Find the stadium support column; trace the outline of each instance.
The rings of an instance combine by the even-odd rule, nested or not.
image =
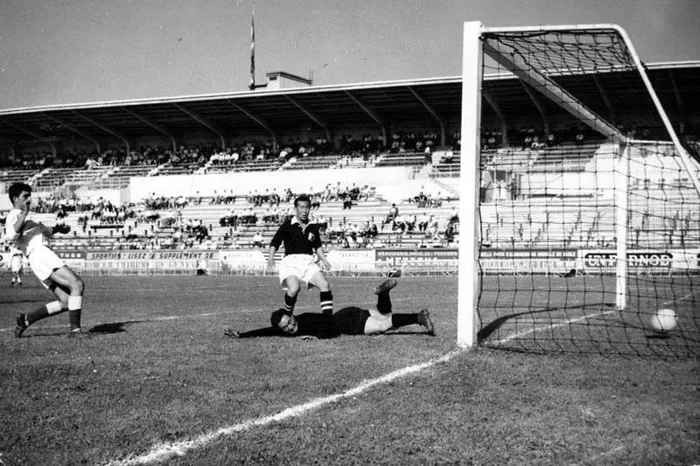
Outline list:
[[[466,349],[477,344],[477,309],[480,284],[480,277],[478,260],[480,231],[479,218],[480,172],[480,128],[481,106],[482,54],[482,43],[480,38],[482,26],[480,22],[465,22],[463,32],[461,134],[462,145],[460,160],[460,193],[459,214],[460,224],[457,333],[457,345]]]
[[[509,143],[507,121],[497,102],[495,100],[486,90],[482,90],[482,95],[484,99],[487,103],[492,109],[498,118],[501,124],[502,140],[502,146],[507,147]]]
[[[680,92],[679,88],[676,81],[675,76],[674,70],[672,69],[668,71],[669,82],[670,81],[673,92],[674,98],[678,112],[679,118],[679,129],[681,134],[684,134],[686,132],[686,128],[690,126],[688,122],[688,117]]]
[[[122,106],[121,110],[128,114],[170,139],[171,145],[173,152],[177,152],[177,145],[175,137],[167,130],[162,126],[156,123],[134,111],[123,107]]]
[[[130,145],[128,139],[123,135],[112,129],[81,113],[77,111],[73,111],[74,114],[90,124],[122,141],[124,143],[126,154],[130,154]]]
[[[94,138],[83,131],[76,128],[72,125],[65,121],[55,116],[51,115],[47,113],[42,114],[47,118],[61,125],[70,131],[80,136],[94,144],[97,152],[97,154],[101,154],[101,146],[97,139]]]
[[[332,139],[331,133],[328,125],[326,122],[313,112],[300,103],[294,98],[292,96],[286,95],[287,100],[300,110],[304,114],[312,121],[324,130],[325,136],[327,140],[331,141]]]
[[[443,118],[441,118],[435,109],[430,105],[427,102],[413,87],[407,85],[407,88],[411,93],[423,106],[427,111],[437,122],[439,126],[440,132],[440,145],[445,147],[446,143],[446,126]]]
[[[173,103],[174,106],[187,115],[195,121],[204,127],[208,129],[219,138],[220,145],[222,150],[226,149],[225,139],[221,131],[218,130],[215,125],[210,122],[193,111],[186,108],[182,105],[175,103]]]
[[[55,159],[56,153],[56,148],[54,143],[50,140],[44,136],[40,134],[28,129],[23,126],[17,125],[12,123],[6,120],[4,123],[18,131],[28,135],[34,138],[39,142],[47,142],[49,145]]]
[[[549,134],[550,130],[548,121],[544,107],[541,103],[537,97],[530,88],[524,81],[520,80],[522,86],[529,98],[537,110],[540,116],[543,125],[543,129],[545,136]]]
[[[626,308],[627,272],[628,268],[627,257],[628,213],[628,182],[630,166],[630,144],[627,142],[618,146],[617,156],[615,163],[614,185],[615,193],[615,216],[616,238],[617,253],[616,254],[616,306],[618,310],[623,310]]]
[[[345,94],[354,102],[373,120],[379,125],[380,129],[385,145],[388,144],[387,126],[383,119],[376,112],[371,109],[366,105],[357,97],[349,91],[345,90]]]
[[[234,108],[245,115],[250,119],[267,131],[271,135],[272,141],[273,151],[277,152],[278,148],[278,141],[277,136],[275,132],[269,124],[261,118],[253,114],[252,112],[231,100],[226,101]]]
[[[597,89],[598,89],[600,96],[606,107],[608,111],[608,116],[611,122],[615,122],[617,118],[616,119],[616,114],[615,109],[610,100],[606,91],[597,75],[593,73],[592,77]]]

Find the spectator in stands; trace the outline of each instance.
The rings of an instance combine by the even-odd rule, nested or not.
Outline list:
[[[351,196],[349,192],[345,192],[343,195],[342,199],[343,203],[343,210],[348,209],[348,210],[352,208],[352,200]]]
[[[384,224],[386,224],[393,223],[396,218],[399,214],[399,210],[395,203],[392,203],[391,207],[384,222]]]
[[[100,165],[92,156],[89,156],[85,163],[85,167],[88,169],[93,169]]]
[[[433,215],[429,216],[425,213],[422,213],[417,222],[418,224],[418,228],[419,232],[424,233],[426,232],[429,224],[432,219]]]
[[[311,210],[316,210],[316,211],[320,209],[321,201],[321,197],[317,194],[315,194],[311,196]]]
[[[448,218],[448,222],[451,223],[458,223],[459,219],[458,210],[456,206],[453,206],[450,211],[449,217]]]
[[[536,150],[540,150],[545,148],[546,144],[542,142],[540,142],[539,137],[540,136],[534,135],[532,139],[531,149]]]
[[[264,239],[261,230],[258,230],[255,234],[252,241],[252,246],[258,248],[262,248]]]

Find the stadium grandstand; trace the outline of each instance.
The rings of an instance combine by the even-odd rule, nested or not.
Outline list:
[[[700,425],[697,421],[700,326],[700,61],[643,63],[624,29],[614,24],[492,27],[478,21],[463,22],[460,58],[440,48],[451,69],[461,61],[460,76],[325,85],[282,71],[267,73],[267,84],[255,84],[254,14],[250,23],[250,83],[247,91],[0,109],[0,285],[3,415],[0,464],[438,464],[700,464]],[[449,21],[480,12],[476,5],[375,5],[358,15],[352,5],[290,7],[283,2],[263,9],[265,21],[298,51],[283,62],[303,66],[297,55],[313,49],[313,62],[345,63],[316,76],[329,81],[350,66],[374,66],[379,73],[407,76],[387,55],[425,73],[436,69],[423,55],[454,38]],[[99,44],[99,57],[116,64],[135,58],[157,87],[176,89],[141,60],[174,57],[178,69],[234,81],[249,64],[229,60],[236,48],[218,27],[242,37],[249,28],[236,23],[251,2],[177,8],[156,2],[118,8],[77,5],[90,34],[79,36],[64,4],[56,17],[62,25],[55,34],[24,7],[11,20],[43,27],[37,43],[64,33]],[[636,19],[669,29],[643,36],[663,49],[695,37],[647,5]],[[561,18],[610,15],[607,7],[563,5]],[[361,39],[368,29],[384,23],[408,36]],[[207,68],[171,51],[172,44],[217,62],[220,68]],[[499,21],[515,25],[526,16],[515,1],[508,15],[492,4]],[[147,44],[125,33],[123,18],[146,32]],[[631,12],[616,5],[614,17],[640,29]],[[72,72],[89,77],[90,67],[68,61]],[[121,46],[112,54],[102,45],[107,34]],[[214,49],[189,31],[205,34],[222,47]],[[63,50],[90,57],[66,40]],[[119,70],[120,86],[133,77]],[[191,13],[207,9],[207,22]],[[277,54],[288,50],[267,39]],[[289,12],[305,17],[297,26]],[[83,96],[91,84],[73,89]],[[304,27],[296,41],[293,26]]]
[[[54,215],[72,227],[72,233],[56,241],[63,248],[117,249],[252,248],[259,233],[267,243],[279,219],[288,212],[290,195],[305,192],[313,195],[334,247],[363,247],[450,248],[458,238],[456,206],[459,169],[461,78],[440,78],[227,93],[221,94],[10,109],[0,111],[0,184],[23,180],[34,186],[40,209],[51,223]],[[555,239],[562,248],[602,246],[614,236],[605,218],[611,211],[589,208],[580,213],[581,198],[572,201],[571,208],[548,209],[546,183],[527,186],[528,199],[541,198],[543,209],[515,232],[496,232],[500,219],[488,205],[507,200],[515,205],[526,195],[523,188],[502,174],[521,165],[533,171],[580,174],[606,157],[606,148],[598,136],[506,72],[485,76],[482,148],[483,179],[485,242],[495,246],[536,247],[540,238]],[[646,67],[662,101],[691,152],[697,157],[700,62],[654,63]],[[626,128],[629,134],[650,137],[661,130],[635,112],[634,86],[625,87],[624,78],[585,73],[566,77],[587,105]],[[645,225],[640,234],[680,241],[697,236],[697,212],[677,212],[677,224]],[[683,179],[646,179],[646,189]],[[393,203],[400,215],[388,216]],[[634,219],[641,226],[648,219]]]

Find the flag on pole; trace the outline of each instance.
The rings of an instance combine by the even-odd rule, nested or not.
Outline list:
[[[254,14],[255,10],[253,9],[251,20],[251,50],[250,73],[250,82],[249,87],[251,90],[255,89],[255,35],[254,18]]]

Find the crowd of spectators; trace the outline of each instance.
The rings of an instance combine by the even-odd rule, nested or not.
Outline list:
[[[270,140],[247,141],[232,145],[223,150],[214,144],[197,144],[183,145],[174,150],[171,146],[141,145],[127,153],[124,148],[110,149],[101,152],[68,150],[56,154],[46,151],[12,153],[0,158],[0,167],[17,169],[72,168],[94,168],[102,166],[130,166],[171,164],[203,167],[208,163],[214,166],[230,166],[242,162],[271,160],[283,163],[293,158],[301,158],[335,153],[352,157],[361,157],[368,160],[382,153],[431,153],[434,148],[440,145],[440,137],[434,130],[426,130],[421,133],[416,131],[393,131],[386,139],[380,134],[366,134],[359,136],[344,134],[334,142],[322,137],[303,139],[299,138],[283,141],[275,151]],[[548,132],[534,127],[523,127],[509,131],[509,146],[524,149],[540,149],[561,144],[581,144],[602,139],[599,134],[585,126],[559,127]],[[619,125],[622,132],[634,138],[650,140],[666,138],[665,130],[638,122],[627,126]],[[481,147],[488,150],[504,147],[503,135],[500,129],[486,129],[481,136]],[[460,150],[461,138],[459,130],[447,135],[446,145],[456,151]],[[698,150],[697,135],[682,135],[693,149]]]
[[[176,164],[187,163],[203,165],[216,148],[211,145],[187,145],[174,150],[168,147],[158,146],[142,146],[127,153],[123,148],[106,150],[99,153],[92,151],[67,151],[58,153],[54,156],[51,152],[27,152],[20,154],[11,154],[0,164],[8,168],[25,169],[63,168],[63,167],[92,169],[102,166],[125,166],[158,165],[168,163]]]
[[[271,140],[257,141],[248,141],[233,145],[222,150],[213,144],[193,144],[176,148],[154,145],[143,145],[133,149],[128,154],[123,148],[109,149],[98,153],[94,151],[66,151],[55,154],[46,151],[11,154],[4,159],[0,159],[0,166],[18,169],[36,169],[69,167],[74,168],[94,168],[102,166],[129,166],[170,164],[177,165],[189,164],[203,167],[207,162],[214,166],[230,166],[242,162],[276,160],[283,163],[291,159],[331,154],[362,155],[365,159],[383,152],[422,152],[439,143],[439,136],[433,131],[426,131],[421,135],[414,132],[404,132],[398,131],[391,134],[389,142],[380,135],[365,134],[361,136],[346,134],[340,137],[335,143],[324,137],[302,139],[298,138],[284,141],[274,150]],[[459,135],[456,132],[448,143],[452,145],[458,144]]]
[[[409,198],[407,202],[416,204],[417,207],[422,208],[438,208],[442,206],[443,198],[441,194],[439,193],[435,196],[429,193],[425,193],[422,191],[417,195]]]
[[[220,167],[233,166],[239,163],[258,161],[277,161],[284,163],[294,158],[302,158],[319,155],[325,155],[333,152],[333,144],[324,137],[319,137],[315,139],[302,140],[298,138],[281,143],[276,151],[270,141],[262,142],[252,141],[230,147],[214,152],[209,159],[209,164],[213,166]]]
[[[533,127],[522,127],[509,133],[508,138],[509,147],[513,147],[523,150],[539,150],[564,144],[572,144],[581,145],[589,142],[601,140],[601,136],[591,129],[583,126],[557,129],[556,131],[545,132]],[[501,130],[486,129],[481,136],[481,147],[486,150],[504,148],[503,134]]]

